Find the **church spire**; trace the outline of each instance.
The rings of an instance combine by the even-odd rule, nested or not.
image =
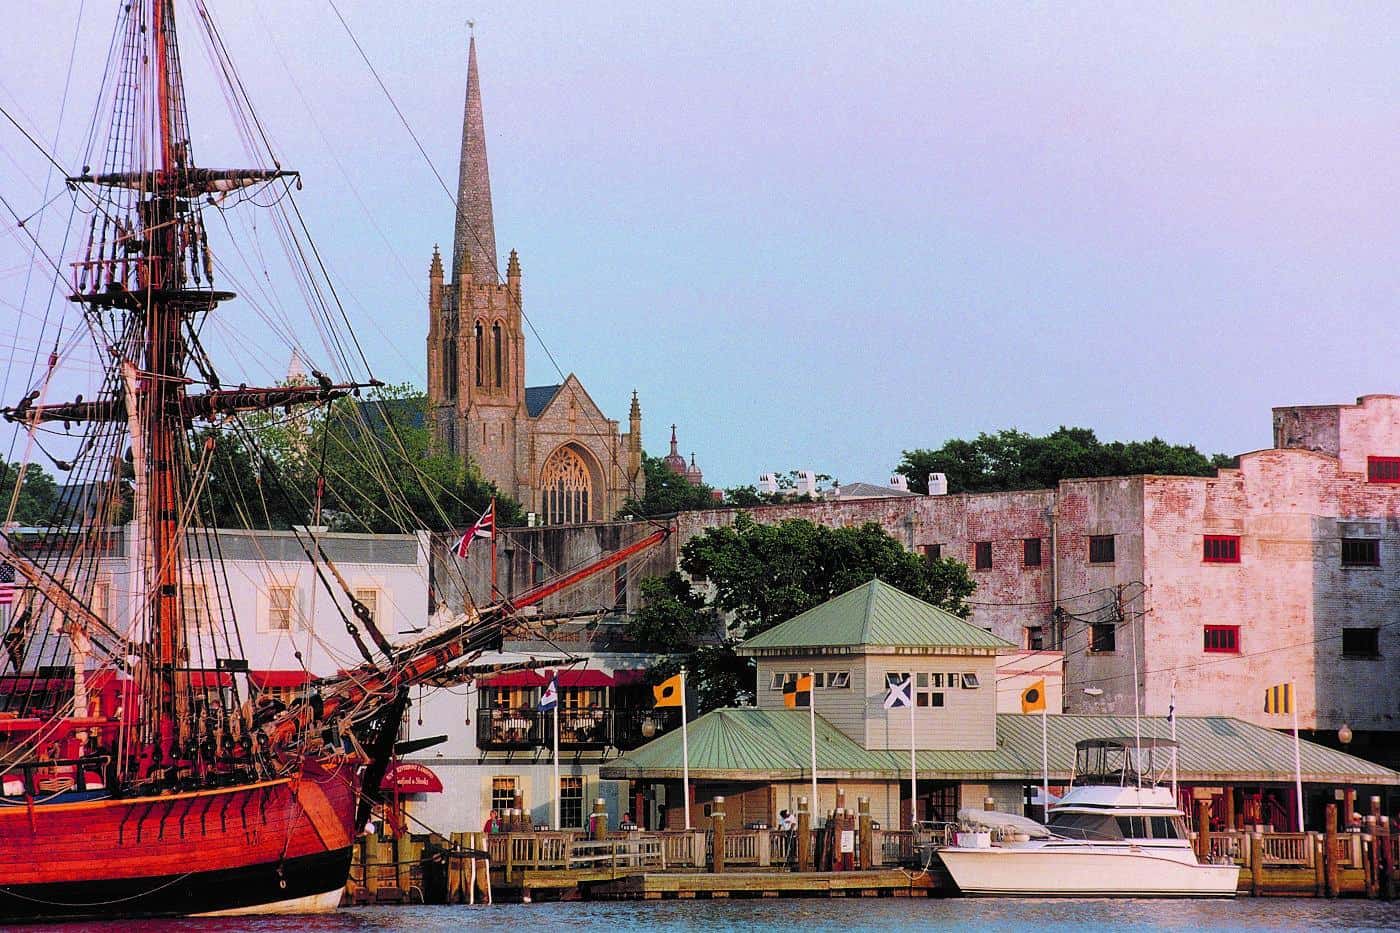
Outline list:
[[[454,285],[466,259],[469,263],[469,268],[484,281],[495,284],[497,272],[496,245],[489,175],[484,134],[484,125],[474,35],[469,42],[468,73],[462,135],[453,255]]]

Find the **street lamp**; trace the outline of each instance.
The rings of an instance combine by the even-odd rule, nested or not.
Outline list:
[[[1353,738],[1353,730],[1344,722],[1337,732],[1339,742],[1344,746],[1349,744]]]
[[[652,739],[657,734],[658,728],[658,724],[655,718],[651,716],[646,716],[641,724],[640,730],[643,737],[647,739]]]

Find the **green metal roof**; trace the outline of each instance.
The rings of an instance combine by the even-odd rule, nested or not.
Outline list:
[[[690,773],[696,779],[772,781],[809,778],[809,713],[805,710],[740,708],[715,710],[690,724]],[[1293,780],[1292,736],[1236,719],[1225,717],[1183,717],[1178,719],[1178,778],[1192,782],[1285,782]],[[917,750],[919,774],[927,779],[1037,781],[1041,773],[1041,723],[1039,715],[1001,714],[997,716],[998,747],[987,750]],[[829,779],[895,779],[908,774],[908,750],[867,750],[819,715],[816,719],[818,777]],[[1133,717],[1053,715],[1046,718],[1051,778],[1063,781],[1071,777],[1077,740],[1134,734]],[[1307,782],[1400,785],[1400,773],[1357,757],[1305,741],[1301,745],[1303,779]],[[601,767],[603,779],[678,779],[682,773],[681,733],[677,729]],[[1168,737],[1171,729],[1164,718],[1143,718],[1141,728],[1143,737]]]
[[[793,649],[868,646],[903,648],[1003,649],[1015,646],[940,608],[923,601],[877,579],[835,597],[744,642],[739,649],[739,654],[750,655],[789,651]]]

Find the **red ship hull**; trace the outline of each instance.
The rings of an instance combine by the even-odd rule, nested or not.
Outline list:
[[[328,765],[308,761],[300,775],[246,785],[126,799],[0,807],[0,920],[86,918],[143,915],[181,915],[218,912],[253,912],[279,904],[334,904],[347,879],[354,836],[360,765],[351,761]]]

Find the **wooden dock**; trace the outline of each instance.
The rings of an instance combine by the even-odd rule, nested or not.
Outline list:
[[[929,873],[889,869],[840,872],[798,872],[782,871],[713,873],[679,872],[655,872],[635,874],[616,880],[588,886],[587,897],[602,899],[659,899],[769,897],[895,897],[926,896],[935,891],[935,880]]]

